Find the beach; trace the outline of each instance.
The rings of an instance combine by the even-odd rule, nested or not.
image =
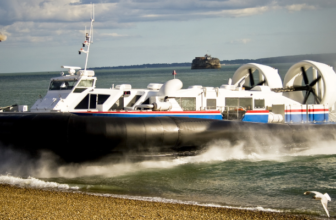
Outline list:
[[[202,206],[154,202],[125,199],[94,195],[76,192],[72,192],[36,189],[32,188],[22,188],[14,186],[0,184],[0,219],[315,219],[309,216],[270,212],[255,211]]]

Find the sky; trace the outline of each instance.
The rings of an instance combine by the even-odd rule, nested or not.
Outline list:
[[[191,62],[193,58],[209,54],[222,60],[243,59],[254,59],[281,56],[307,54],[336,53],[336,0],[330,0],[149,0],[0,0],[0,40],[4,39],[0,43],[0,73],[58,71],[64,65],[84,67],[85,55],[78,55],[78,51],[82,46],[84,39],[85,27],[89,28],[92,8],[94,2],[95,15],[93,44],[91,46],[88,67],[95,67],[129,65],[153,63],[174,63]]]

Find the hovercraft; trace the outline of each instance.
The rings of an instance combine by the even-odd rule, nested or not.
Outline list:
[[[285,150],[290,150],[294,143],[303,143],[309,141],[309,137],[316,135],[323,135],[325,139],[334,139],[336,126],[333,122],[336,98],[336,75],[332,67],[322,63],[306,60],[295,64],[288,70],[283,84],[277,70],[266,65],[251,63],[241,66],[227,83],[215,88],[196,85],[183,89],[183,82],[176,78],[176,71],[173,72],[174,78],[162,84],[150,83],[145,89],[135,89],[129,84],[123,84],[104,89],[96,88],[97,78],[93,70],[87,70],[88,55],[92,39],[94,20],[92,16],[90,32],[86,33],[83,45],[88,50],[80,49],[79,54],[86,53],[85,67],[61,66],[68,69],[68,73],[51,79],[47,94],[36,101],[29,112],[26,106],[7,107],[1,109],[0,120],[0,142],[2,146],[13,148],[36,154],[44,150],[51,151],[66,161],[81,161],[97,159],[109,155],[140,154],[144,153],[178,155],[184,152],[196,152],[203,149],[211,142],[223,140],[233,143],[243,140],[248,142],[258,136],[266,136],[283,140]],[[309,81],[307,74],[309,68],[313,73],[313,80]],[[264,138],[260,138],[260,146],[266,146]],[[308,103],[309,98],[313,97],[313,104]],[[259,82],[253,78],[258,74]]]

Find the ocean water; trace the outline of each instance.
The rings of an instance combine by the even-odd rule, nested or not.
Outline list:
[[[46,152],[39,159],[33,160],[27,156],[11,150],[0,148],[0,183],[4,183],[27,187],[50,188],[57,190],[80,191],[102,195],[152,201],[175,202],[181,203],[234,208],[307,214],[322,218],[327,217],[320,202],[311,199],[312,196],[303,195],[304,191],[312,190],[330,194],[332,201],[328,205],[331,216],[336,216],[336,205],[333,200],[336,196],[336,142],[326,142],[312,138],[311,144],[307,145],[305,151],[283,154],[275,150],[280,143],[275,143],[271,146],[269,151],[262,150],[257,146],[252,146],[247,153],[240,144],[233,146],[224,141],[211,144],[207,151],[197,156],[135,162],[126,161],[115,163],[107,161],[94,163],[70,164],[59,164],[56,156]],[[59,76],[57,71],[47,73],[28,73],[0,74],[0,106],[15,104],[26,104],[30,107],[40,95],[44,96],[48,87],[50,77]],[[172,78],[173,67],[152,69],[99,70],[95,72],[98,78],[97,87],[109,87],[113,84],[129,83],[135,88],[144,88],[150,83],[162,83]],[[239,65],[230,65],[218,70],[191,70],[187,68],[174,68],[177,72],[177,78],[181,79],[185,88],[191,85],[198,85],[218,87],[227,82]],[[273,67],[278,69],[282,79],[292,64],[274,64]]]

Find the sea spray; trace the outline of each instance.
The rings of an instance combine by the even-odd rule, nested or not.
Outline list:
[[[80,191],[118,196],[126,198],[137,198],[147,200],[192,202],[192,203],[212,206],[241,208],[246,209],[256,207],[263,207],[263,209],[288,211],[296,213],[305,213],[324,216],[323,210],[316,202],[304,197],[303,192],[309,190],[326,191],[332,198],[336,197],[336,189],[334,169],[336,165],[336,159],[333,148],[336,144],[332,142],[321,141],[317,143],[313,141],[309,145],[302,146],[299,150],[282,152],[279,148],[283,145],[280,141],[268,147],[255,145],[251,141],[246,149],[243,142],[234,144],[224,141],[215,141],[208,146],[206,150],[197,156],[189,157],[168,158],[160,160],[148,160],[137,162],[126,161],[122,162],[107,162],[67,164],[57,162],[57,158],[47,153],[41,154],[39,158],[34,161],[32,158],[20,156],[21,163],[12,163],[10,168],[8,159],[6,168],[24,172],[25,176],[10,174],[10,177],[19,178],[19,181],[35,181],[34,179],[43,181],[38,187],[48,187],[43,182],[49,183],[66,184],[70,187],[79,187]],[[334,215],[336,208],[335,204],[329,203],[330,214]],[[326,149],[321,152],[313,152],[317,149]],[[25,169],[18,167],[26,165],[30,169]],[[58,189],[56,185],[49,184]]]
[[[7,184],[21,187],[38,188],[43,188],[62,189],[66,189],[77,190],[80,188],[76,186],[70,186],[67,184],[60,184],[55,182],[51,182],[40,180],[36,178],[31,177],[25,178],[27,179],[23,178],[16,177],[9,175],[0,175],[0,184]]]
[[[43,178],[74,178],[88,176],[99,176],[112,177],[149,170],[160,169],[170,169],[183,164],[202,163],[207,163],[234,160],[263,161],[263,160],[274,161],[280,161],[284,162],[291,159],[295,156],[320,155],[336,154],[336,141],[321,141],[317,142],[313,140],[309,143],[299,148],[288,149],[284,151],[284,147],[282,141],[275,137],[263,137],[264,144],[261,147],[259,140],[240,141],[234,144],[224,140],[215,140],[207,145],[204,151],[195,156],[168,158],[164,158],[152,160],[145,159],[139,162],[133,162],[126,159],[119,162],[104,160],[96,162],[76,163],[65,164],[56,156],[52,153],[48,152],[41,152],[39,156],[34,158],[22,152],[15,151],[11,149],[5,149],[0,147],[0,174],[4,174],[8,172],[16,176],[26,177],[31,176]]]

